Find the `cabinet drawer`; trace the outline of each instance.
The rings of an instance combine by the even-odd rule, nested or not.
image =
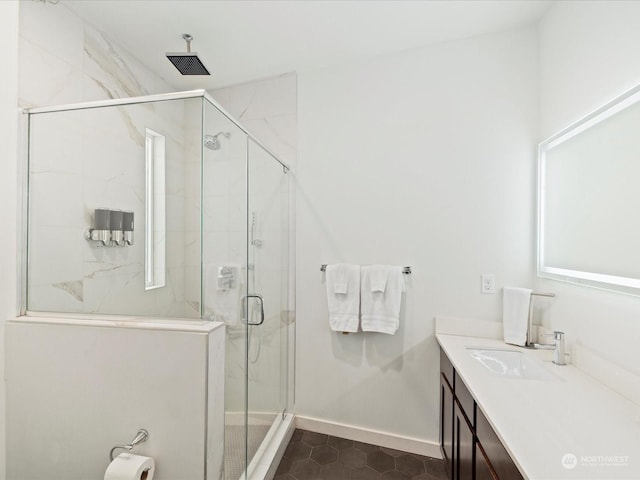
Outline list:
[[[488,422],[486,418],[479,408],[476,410],[476,433],[478,441],[481,445],[487,458],[489,463],[499,480],[521,480],[523,478],[515,464]]]
[[[455,378],[455,384],[454,393],[459,402],[461,407],[467,418],[472,427],[475,427],[475,402],[467,387],[457,373],[458,372],[454,372]]]
[[[454,384],[454,369],[452,364],[442,349],[440,349],[440,369],[441,373],[443,373],[445,378],[451,387],[453,388]]]

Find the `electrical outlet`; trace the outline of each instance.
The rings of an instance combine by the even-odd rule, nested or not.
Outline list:
[[[495,294],[496,289],[496,285],[495,274],[481,274],[481,293],[486,294]]]

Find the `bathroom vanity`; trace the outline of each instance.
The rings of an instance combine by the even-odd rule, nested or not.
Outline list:
[[[552,352],[526,349],[505,344],[500,338],[502,323],[467,321],[456,327],[442,327],[443,321],[439,318],[436,323],[436,338],[440,346],[440,436],[441,448],[450,478],[456,480],[481,480],[620,479],[640,479],[640,405],[631,389],[627,398],[594,378],[596,361],[581,353],[584,370],[573,365],[559,366],[552,363]],[[489,324],[493,338],[483,337],[487,329],[473,330],[481,323]],[[625,373],[611,371],[611,377],[624,378]],[[631,380],[628,385],[639,385]]]
[[[523,478],[518,469],[481,410],[462,379],[445,353],[441,348],[440,353],[440,435],[441,447],[446,467],[451,478],[462,480],[496,480],[503,479],[518,480]]]

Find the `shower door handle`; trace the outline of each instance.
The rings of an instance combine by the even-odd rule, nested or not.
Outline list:
[[[243,308],[245,311],[243,316],[247,325],[253,326],[257,326],[262,325],[265,319],[264,308],[264,303],[263,298],[260,294],[254,293],[256,294],[248,294],[243,297]],[[254,298],[260,301],[260,321],[256,323],[249,322],[248,307],[248,298]]]

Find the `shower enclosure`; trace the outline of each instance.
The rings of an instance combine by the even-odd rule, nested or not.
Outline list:
[[[281,426],[292,399],[291,367],[293,342],[290,276],[289,184],[288,167],[217,105],[203,90],[55,107],[35,108],[25,112],[28,149],[28,168],[25,174],[25,236],[27,247],[23,260],[23,314],[42,312],[89,317],[104,314],[165,319],[199,319],[223,321],[226,325],[225,402],[225,479],[251,478],[261,460],[256,455],[268,450],[266,443]]]

